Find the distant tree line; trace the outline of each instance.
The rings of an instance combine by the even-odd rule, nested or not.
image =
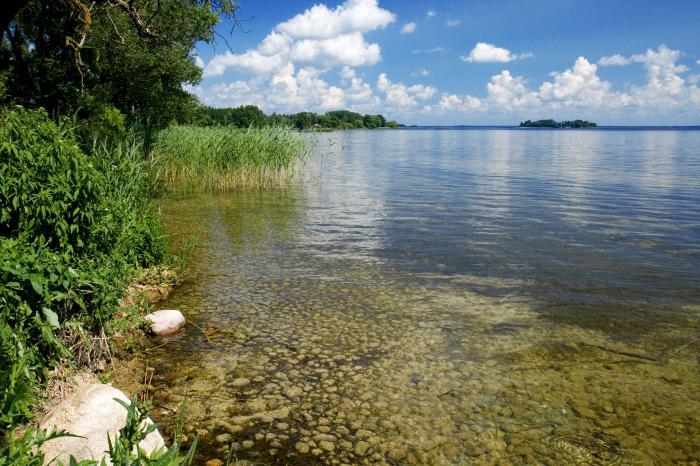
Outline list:
[[[520,123],[519,127],[537,127],[560,128],[592,128],[597,127],[596,123],[583,120],[570,120],[559,122],[552,119],[546,119],[544,120],[540,120],[534,121],[528,120]]]
[[[396,121],[387,121],[383,115],[364,115],[346,110],[331,111],[321,115],[311,112],[302,112],[294,114],[283,114],[273,113],[267,116],[259,107],[252,105],[247,105],[234,108],[215,108],[204,106],[198,110],[198,114],[191,123],[202,126],[232,126],[245,128],[250,127],[283,126],[291,126],[300,130],[319,129],[353,129],[396,128],[400,126]]]

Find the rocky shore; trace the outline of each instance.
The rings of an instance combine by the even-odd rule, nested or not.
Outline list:
[[[139,319],[126,316],[142,315],[149,328],[146,333],[134,324],[127,324],[127,328],[111,337],[105,352],[100,352],[90,364],[75,371],[69,363],[59,365],[51,374],[46,402],[38,406],[35,417],[40,419],[39,424],[42,429],[56,429],[65,431],[76,437],[62,437],[45,443],[41,448],[50,465],[61,463],[67,464],[71,455],[79,461],[86,459],[105,460],[110,465],[109,459],[104,456],[108,446],[108,437],[113,440],[126,421],[126,410],[115,399],[129,404],[133,397],[147,398],[152,388],[147,375],[153,371],[147,366],[142,350],[150,346],[148,334],[159,336],[171,335],[181,330],[186,324],[185,316],[178,310],[160,310],[143,315],[146,308],[166,298],[177,281],[177,275],[171,270],[146,270],[128,289],[117,316],[127,322],[137,323]],[[149,453],[165,447],[165,442],[159,431],[155,430],[141,442],[140,447]],[[77,351],[85,351],[80,346]]]

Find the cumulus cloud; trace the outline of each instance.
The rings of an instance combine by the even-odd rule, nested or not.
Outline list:
[[[462,56],[461,59],[466,62],[477,62],[481,63],[490,62],[497,62],[504,63],[526,58],[530,58],[534,56],[532,53],[515,54],[504,48],[498,47],[493,44],[478,42],[467,56]]]
[[[351,68],[347,66],[345,66],[340,70],[339,75],[340,77],[345,80],[353,78],[356,76],[356,72]]]
[[[408,86],[402,83],[392,83],[385,73],[381,73],[378,78],[376,86],[377,90],[385,94],[385,102],[386,106],[395,111],[399,111],[418,106],[417,100],[427,100],[432,98],[436,94],[437,89],[431,86],[419,85]]]
[[[432,18],[436,16],[437,15],[437,11],[433,10],[429,10],[426,12],[426,16],[429,18]]]
[[[540,86],[538,97],[547,102],[551,108],[568,107],[597,107],[605,104],[609,106],[620,104],[624,104],[621,94],[611,92],[611,83],[601,80],[597,73],[597,65],[590,63],[585,57],[579,57],[573,67],[562,72],[554,72],[549,74],[554,78],[554,82],[545,82]]]
[[[381,50],[379,44],[367,42],[363,35],[367,32],[383,28],[395,20],[394,14],[380,7],[377,0],[348,0],[332,10],[323,4],[316,5],[280,24],[255,48],[239,54],[227,51],[212,58],[204,68],[204,77],[221,76],[229,67],[255,75],[273,75],[289,65],[325,68],[336,66],[352,66],[371,65],[381,61]]]
[[[598,60],[598,64],[602,66],[622,66],[630,64],[631,60],[628,58],[618,54],[614,54],[616,55],[602,57]]]
[[[417,26],[415,22],[410,22],[405,24],[404,24],[401,29],[401,33],[404,34],[409,34],[415,32]]]
[[[438,109],[442,111],[455,112],[467,112],[477,110],[482,106],[482,101],[478,98],[468,95],[461,97],[454,94],[444,94],[441,98],[437,105]]]
[[[203,102],[217,107],[255,104],[268,111],[293,112],[304,110],[323,111],[349,107],[358,111],[362,109],[380,110],[381,100],[369,84],[356,74],[354,67],[377,64],[381,59],[381,49],[379,44],[367,42],[365,33],[383,28],[395,21],[395,14],[379,6],[378,0],[347,0],[334,8],[318,4],[280,23],[255,47],[239,53],[228,51],[216,55],[205,64],[201,63],[205,80],[222,76],[230,69],[236,72],[237,79],[226,83],[189,87],[188,90],[198,95]],[[340,80],[337,85],[331,84],[323,75],[333,69],[337,70]],[[424,91],[410,91],[408,96],[424,95]]]
[[[529,87],[527,81],[521,76],[514,76],[507,69],[492,77],[486,86],[486,96],[481,98],[468,95],[463,96],[445,93],[433,107],[436,112],[454,112],[465,114],[494,113],[553,114],[563,110],[569,116],[574,109],[577,115],[591,113],[599,115],[603,112],[618,112],[622,115],[660,114],[665,112],[677,117],[679,110],[695,116],[700,110],[700,90],[697,85],[700,80],[699,75],[682,76],[689,68],[677,63],[683,53],[661,45],[656,50],[650,49],[644,53],[622,58],[631,62],[641,63],[646,71],[646,84],[630,86],[623,91],[614,90],[611,83],[600,78],[597,65],[588,61],[585,57],[579,57],[571,68],[550,73],[550,78],[536,87]],[[616,58],[612,61],[623,62]]]
[[[681,51],[671,49],[664,45],[660,45],[656,50],[649,49],[643,54],[638,54],[630,57],[632,61],[642,63],[646,71],[647,77],[647,83],[643,86],[635,86],[630,89],[631,100],[641,107],[676,109],[680,108],[687,109],[688,105],[700,105],[700,90],[697,85],[687,81],[680,75],[688,71],[688,67],[676,63],[682,55]]]
[[[334,37],[344,34],[355,32],[367,32],[385,27],[396,19],[394,14],[379,7],[377,0],[348,0],[331,11],[325,4],[318,4],[295,16],[291,19],[278,25],[276,29],[281,33],[295,39],[318,39]]]
[[[445,23],[447,27],[455,27],[460,25],[461,24],[461,20],[449,19]]]

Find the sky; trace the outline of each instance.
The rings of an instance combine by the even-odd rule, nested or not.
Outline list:
[[[239,25],[224,19],[213,43],[199,43],[192,55],[204,73],[200,84],[186,87],[206,104],[216,107],[233,107],[246,104],[257,105],[267,113],[323,112],[342,109],[382,115],[408,125],[515,124],[527,119],[586,119],[602,125],[700,125],[700,0],[468,0],[414,1],[410,0],[264,1],[240,0]]]

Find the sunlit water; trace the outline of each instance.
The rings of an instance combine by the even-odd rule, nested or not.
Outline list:
[[[181,309],[192,324],[150,355],[150,363],[156,368],[154,417],[171,432],[181,398],[188,398],[186,435],[200,437],[199,462],[224,458],[231,447],[239,460],[265,464],[698,464],[700,460],[700,131],[374,130],[323,134],[316,138],[323,159],[308,170],[314,175],[308,184],[285,190],[168,198],[161,208],[174,244],[195,233],[199,240],[188,279],[162,307]]]

